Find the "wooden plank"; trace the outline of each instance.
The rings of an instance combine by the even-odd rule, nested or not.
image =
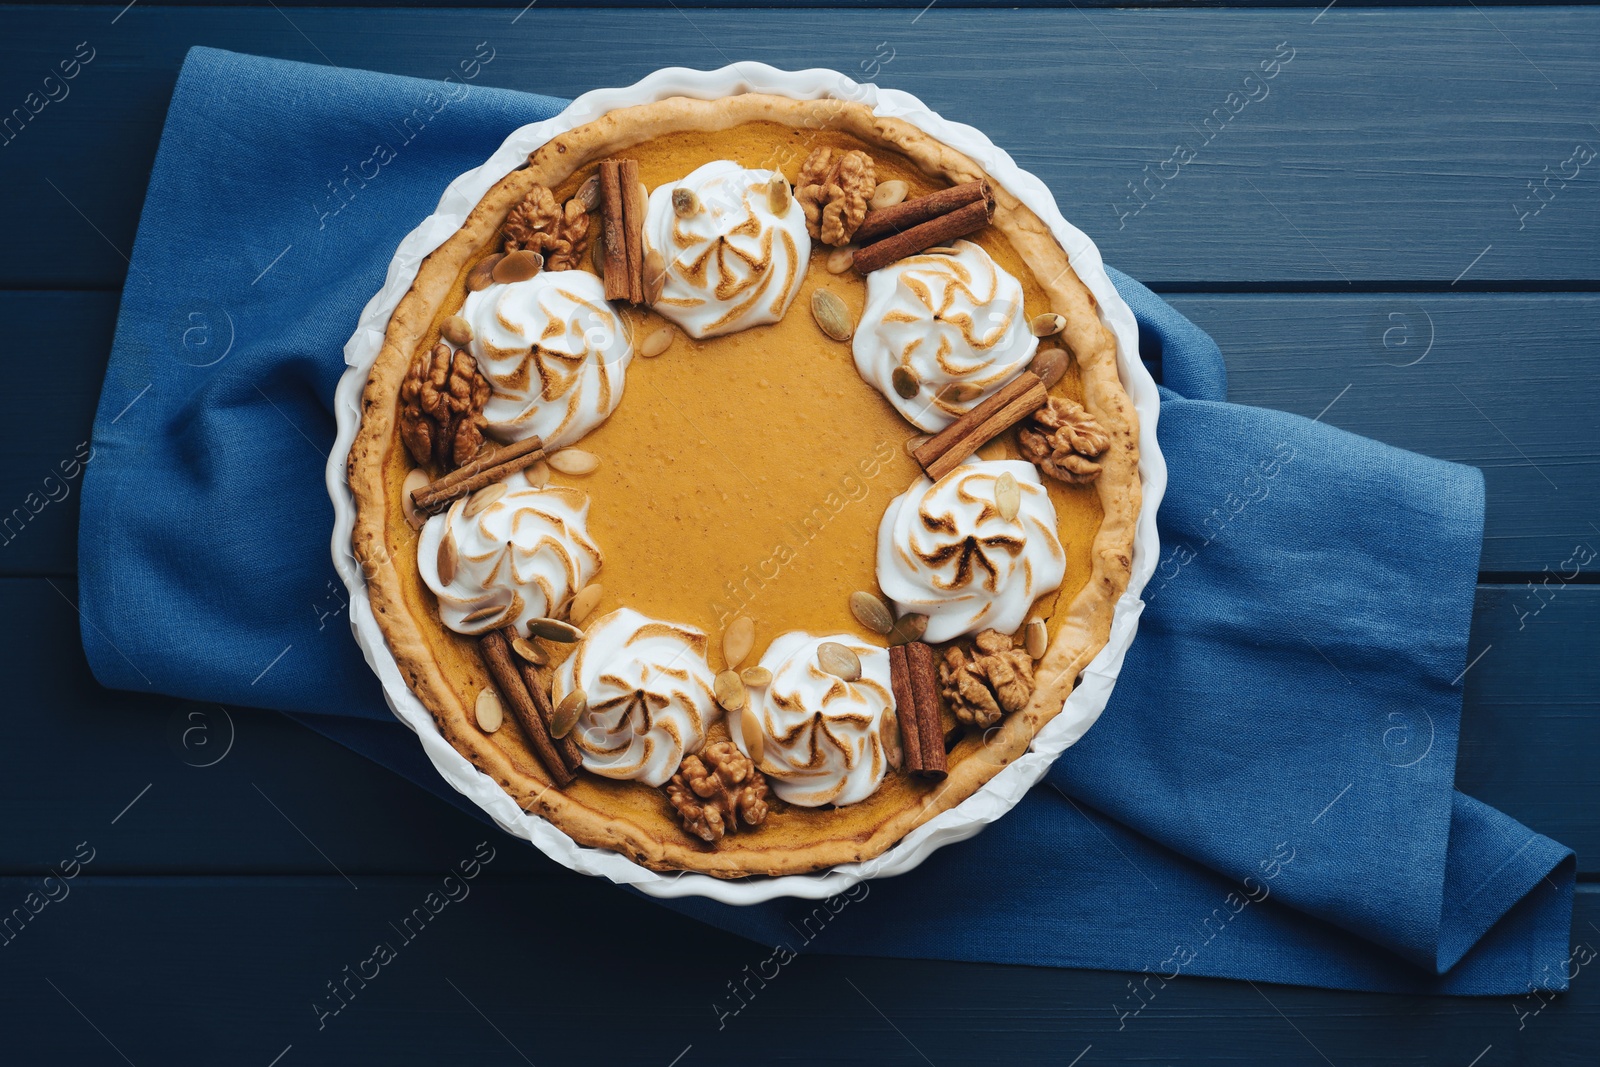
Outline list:
[[[1457,787],[1576,849],[1580,871],[1592,878],[1600,873],[1600,828],[1593,814],[1600,809],[1600,771],[1593,756],[1600,747],[1600,657],[1596,657],[1596,635],[1600,633],[1600,586],[1564,584],[1552,575],[1548,580],[1480,588],[1475,605],[1457,769]],[[1592,580],[1599,557],[1585,570]],[[1600,538],[1589,538],[1589,544],[1600,550]]]
[[[52,579],[0,579],[0,617],[22,621],[5,645],[3,665],[12,687],[7,743],[0,747],[0,810],[7,813],[7,830],[0,838],[0,873],[41,872],[57,860],[62,841],[82,827],[103,827],[136,797],[139,818],[122,821],[97,866],[100,872],[374,872],[436,870],[483,833],[480,824],[358,756],[273,714],[107,691],[91,681],[79,644],[72,582]],[[1600,724],[1600,663],[1593,654],[1593,634],[1600,630],[1600,587],[1553,587],[1540,593],[1508,586],[1481,589],[1471,643],[1472,654],[1489,649],[1464,678],[1465,706],[1458,779],[1462,789],[1576,849],[1584,872],[1600,872],[1600,828],[1591,815],[1600,804],[1600,767],[1593,758]],[[507,863],[550,874],[555,867],[528,849]]]
[[[914,14],[932,5],[926,0],[785,0],[784,8],[885,9],[908,9]],[[940,0],[938,7],[986,10],[1072,8],[1075,0]],[[542,8],[633,8],[670,6],[670,2],[655,0],[539,0]],[[1318,10],[1329,5],[1324,0],[1219,0],[1212,7],[1247,8],[1266,6]],[[1163,8],[1181,6],[1193,0],[1078,0],[1076,7]],[[164,0],[163,7],[272,7],[272,0]],[[436,0],[345,0],[340,7],[363,8],[417,8],[438,7]],[[682,0],[676,6],[692,11],[705,9],[748,9],[758,6],[750,0]],[[474,0],[474,9],[505,9],[514,13],[529,5],[526,0]],[[1387,7],[1455,6],[1451,0],[1401,0],[1380,5]],[[1485,0],[1484,7],[1537,6],[1554,0]],[[293,10],[328,6],[317,0],[284,0],[276,6]],[[126,0],[87,0],[87,6],[108,8],[114,13],[127,5]],[[48,6],[52,0],[23,0],[15,6]],[[1361,6],[1374,6],[1371,0],[1361,0]]]
[[[1491,1063],[1592,1064],[1600,1044],[1600,979],[1581,969],[1568,994],[1474,999],[1340,993],[1184,977],[1175,981],[1122,1029],[1113,1007],[1130,996],[1126,973],[815,955],[848,949],[821,934],[807,953],[778,968],[769,949],[695,923],[623,891],[572,875],[536,885],[497,873],[498,855],[436,912],[398,927],[443,886],[444,870],[421,876],[363,878],[357,891],[338,878],[109,878],[83,873],[8,944],[0,994],[8,1008],[7,1061],[32,1063],[222,1063],[372,1063],[374,1049],[402,1049],[407,1063],[885,1064],[1173,1062],[1372,1065],[1470,1063],[1493,1048]],[[1577,897],[1574,936],[1593,960],[1600,893]],[[0,899],[9,902],[37,889],[37,880],[0,880]],[[385,963],[370,962],[377,942],[394,946]],[[719,1016],[716,1005],[734,1005],[733,988],[748,1006]]]
[[[43,578],[0,580],[0,617],[12,620],[2,662],[12,681],[7,742],[0,746],[0,808],[8,818],[0,840],[0,870],[43,870],[58,861],[63,838],[106,828],[98,872],[366,871],[440,869],[485,831],[480,821],[421,791],[389,771],[275,713],[103,689],[91,677],[81,648],[74,581]],[[554,867],[533,849],[507,848],[505,869],[543,871]],[[349,640],[341,619],[329,624],[328,640]]]
[[[141,4],[111,26],[108,8],[9,8],[0,12],[11,61],[0,74],[0,101],[15,107],[83,39],[98,51],[65,100],[43,109],[5,149],[0,219],[23,254],[0,262],[0,286],[109,287],[121,278],[165,106],[183,53],[192,43],[432,77],[487,38],[498,50],[479,83],[571,95],[602,84],[625,84],[663,65],[720,66],[735,58],[872,73],[883,86],[910,90],[952,119],[979,125],[1054,188],[1065,214],[1098,240],[1108,261],[1157,284],[1419,282],[1442,286],[1535,279],[1589,284],[1600,277],[1600,220],[1591,163],[1571,163],[1577,144],[1595,147],[1593,57],[1600,36],[1600,11],[1533,7],[1493,17],[1478,9],[1111,11],[840,10],[820,20],[807,11],[571,10],[532,6],[514,26],[441,11],[302,10],[290,19],[271,7],[154,9]],[[1549,204],[1535,217],[1529,184],[1549,176]],[[551,64],[547,42],[559,42],[563,62]],[[352,159],[371,150],[352,143]]]
[[[1488,533],[1481,567],[1491,574],[1536,573],[1565,559],[1578,539],[1600,536],[1588,523],[1600,508],[1600,348],[1600,297],[1578,294],[1369,294],[1353,296],[1262,294],[1183,294],[1171,301],[1216,337],[1226,356],[1233,400],[1300,413],[1342,428],[1420,452],[1482,467],[1488,480]],[[9,463],[0,466],[0,525],[0,574],[68,574],[75,571],[77,484],[58,477],[88,434],[114,327],[116,299],[105,293],[0,292],[0,317],[13,322],[41,315],[56,331],[51,359],[15,361],[12,387],[21,401],[0,435]]]
[[[1600,425],[1600,297],[1582,294],[1416,294],[1344,296],[1174,295],[1169,300],[1217,339],[1227,360],[1231,400],[1298,413],[1408,450],[1480,467],[1488,485],[1483,571],[1492,573],[1553,571],[1582,542],[1600,546]]]
[[[0,292],[0,313],[49,324],[50,351],[9,360],[8,375],[17,403],[0,431],[0,442],[9,460],[0,466],[0,574],[39,573],[66,575],[76,572],[79,495],[82,484],[81,460],[90,457],[89,437],[114,334],[118,299],[115,293]]]

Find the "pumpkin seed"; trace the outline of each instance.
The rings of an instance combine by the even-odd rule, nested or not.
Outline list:
[[[480,291],[487,288],[494,280],[492,274],[494,268],[504,256],[500,253],[496,253],[479,262],[468,273],[465,284],[468,291]]]
[[[1041,379],[1047,389],[1052,388],[1064,375],[1068,366],[1068,357],[1066,352],[1059,348],[1046,348],[1038,351],[1030,364],[1030,370]]]
[[[491,605],[471,611],[461,619],[461,625],[472,626],[508,613],[510,605]]]
[[[425,471],[419,468],[408,473],[402,485],[401,500],[403,513],[409,525],[414,529],[420,530],[425,523],[428,516],[416,508],[413,497],[413,492],[428,484],[429,479]]]
[[[474,334],[470,323],[460,315],[456,314],[449,317],[441,324],[440,335],[457,348],[464,348],[472,341]]]
[[[818,665],[822,670],[847,682],[854,682],[860,679],[862,667],[858,655],[846,646],[837,642],[823,642],[817,646]]]
[[[525,469],[525,477],[530,487],[539,488],[548,484],[551,474],[551,469],[546,461],[541,461]]]
[[[502,481],[484,487],[470,496],[462,513],[464,518],[473,518],[506,494],[508,488]]]
[[[603,587],[597,583],[593,583],[584,587],[573,599],[568,614],[568,619],[572,624],[581,626],[585,620],[597,608],[603,593]]]
[[[549,725],[549,732],[553,738],[559,740],[565,738],[575,727],[578,721],[587,710],[587,700],[583,691],[575,689],[560,700],[554,711]]]
[[[848,308],[840,297],[827,289],[818,289],[813,292],[811,303],[813,315],[818,325],[826,335],[837,341],[849,340],[853,332],[853,325]]]
[[[664,326],[649,334],[640,345],[638,353],[643,358],[654,358],[665,352],[672,344],[675,338],[674,330],[669,326]]]
[[[916,374],[909,368],[903,365],[895,367],[891,376],[892,385],[897,395],[903,399],[909,400],[915,398],[920,391],[920,382]]]
[[[546,462],[555,471],[572,476],[586,475],[597,469],[601,460],[593,454],[580,449],[570,448],[558,451],[548,456]]]
[[[917,449],[931,440],[931,435],[923,435],[912,436],[905,443],[905,450],[908,455],[913,455]]]
[[[511,643],[512,650],[524,660],[535,665],[542,666],[548,664],[548,655],[541,646],[521,637],[516,637]]]
[[[1051,312],[1047,312],[1034,317],[1031,321],[1030,326],[1033,334],[1038,337],[1052,336],[1059,333],[1064,329],[1066,322],[1065,318],[1059,314]]]
[[[595,173],[583,182],[578,189],[573,198],[581,202],[587,212],[592,212],[600,208],[601,198],[601,187],[599,174]]]
[[[582,631],[572,624],[552,618],[535,618],[528,623],[530,635],[562,643],[576,643],[582,636]]]
[[[666,279],[666,261],[660,252],[653,249],[646,254],[642,272],[645,302],[652,305],[660,299]]]
[[[671,201],[674,212],[679,218],[688,218],[698,213],[701,209],[701,203],[698,197],[692,190],[680,186],[672,190]]]
[[[503,723],[503,709],[500,699],[493,689],[485,688],[478,693],[475,705],[475,718],[480,729],[485,733],[495,733]]]
[[[889,767],[894,770],[900,770],[903,756],[897,716],[893,709],[886,709],[880,721],[879,738]]]
[[[741,679],[747,687],[764,687],[771,684],[774,674],[768,669],[761,666],[752,666],[740,672]]]
[[[926,631],[929,617],[916,613],[908,613],[897,619],[893,628],[888,636],[888,643],[892,645],[907,644],[921,640]]]
[[[1049,637],[1046,625],[1042,619],[1034,618],[1029,621],[1026,626],[1024,647],[1030,657],[1035,660],[1040,660],[1048,649]]]
[[[735,669],[750,653],[754,644],[755,623],[749,616],[740,616],[730,623],[724,633],[723,648],[725,662],[728,669]]]
[[[828,272],[835,275],[844,273],[852,267],[856,249],[847,246],[833,250],[826,258],[825,265]]]
[[[744,708],[747,700],[747,693],[743,682],[738,674],[732,670],[724,670],[716,675],[714,679],[713,692],[717,703],[727,711],[736,712]]]
[[[768,207],[772,214],[779,217],[783,216],[788,212],[792,199],[790,187],[786,179],[780,174],[773,177],[768,185]]]
[[[894,626],[894,616],[882,599],[870,592],[858,590],[852,593],[849,598],[849,607],[853,615],[862,625],[879,634],[888,634]]]
[[[995,483],[994,494],[995,503],[1001,518],[1007,522],[1015,521],[1019,511],[1021,498],[1020,487],[1015,477],[1009,471],[1001,474]]]
[[[440,584],[447,586],[454,582],[459,563],[459,554],[453,532],[447,528],[439,544],[436,562],[436,568]]]
[[[896,179],[883,182],[878,184],[870,201],[870,207],[874,210],[880,210],[897,205],[905,199],[909,192],[908,182]]]
[[[764,738],[759,719],[753,704],[747,703],[744,707],[740,716],[740,733],[745,752],[758,768],[762,764],[764,753]]]
[[[603,279],[605,275],[605,257],[603,232],[595,233],[591,242],[591,264],[597,276]]]
[[[523,249],[506,254],[492,269],[491,274],[495,282],[507,284],[528,280],[538,274],[543,268],[544,260],[541,254],[527,249]]]
[[[938,401],[947,404],[959,404],[966,403],[978,397],[982,391],[980,387],[970,382],[950,382],[943,386],[936,395]]]

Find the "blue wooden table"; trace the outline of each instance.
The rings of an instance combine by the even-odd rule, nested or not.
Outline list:
[[[167,6],[121,1],[105,6],[0,6],[0,116],[21,103],[63,59],[84,62],[67,95],[0,135],[0,307],[10,340],[0,482],[0,613],[9,704],[0,749],[0,912],[7,912],[69,860],[83,872],[0,948],[0,1064],[570,1063],[925,1062],[1416,1064],[1595,1064],[1600,1053],[1600,974],[1581,970],[1568,994],[1472,1000],[1364,995],[1185,978],[1124,1029],[1110,1006],[1127,991],[1124,974],[857,958],[824,936],[743,1011],[720,1026],[713,1006],[767,951],[555,866],[391,773],[279,715],[105,691],[90,679],[76,634],[76,481],[58,476],[87,440],[143,191],[178,65],[191,44],[430,77],[486,39],[497,49],[483,82],[562,95],[630,81],[661,65],[717,66],[744,57],[788,67],[824,65],[914,92],[949,117],[978,125],[1052,186],[1066,215],[1097,240],[1108,261],[1145,280],[1216,337],[1227,357],[1233,400],[1296,412],[1409,449],[1484,468],[1490,503],[1460,747],[1458,787],[1578,850],[1580,871],[1572,943],[1600,947],[1599,561],[1561,579],[1564,562],[1600,550],[1600,10],[1557,6],[1180,6],[887,4],[752,11],[714,2],[663,8],[535,5],[448,12],[417,7]],[[496,851],[468,898],[451,904],[334,1015],[314,1013],[389,923],[400,921],[487,837]],[[1252,87],[1244,78],[1275,57],[1279,74]]]

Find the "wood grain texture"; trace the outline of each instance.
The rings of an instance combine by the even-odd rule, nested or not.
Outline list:
[[[104,825],[146,786],[151,786],[98,865],[100,873],[372,872],[436,870],[482,825],[361,758],[271,713],[103,690],[90,678],[77,637],[76,590],[70,579],[0,579],[0,618],[28,620],[5,646],[3,665],[12,681],[12,707],[39,710],[9,717],[7,743],[0,746],[0,808],[9,820],[0,842],[0,873],[44,872],[75,827]],[[1489,648],[1463,679],[1465,704],[1458,781],[1462,789],[1577,850],[1581,871],[1600,874],[1600,830],[1591,814],[1600,806],[1600,766],[1593,758],[1600,712],[1600,663],[1593,655],[1593,634],[1600,629],[1600,587],[1551,587],[1537,595],[1523,586],[1481,588],[1470,645],[1472,655]],[[556,867],[528,849],[524,869],[555,872]],[[341,625],[327,639],[349,640]]]
[[[1325,0],[1181,0],[935,0],[940,8],[988,10],[1121,7],[1158,9],[1190,7],[1247,8],[1266,6],[1318,10],[1330,5]],[[760,6],[749,0],[538,0],[538,6],[556,8],[669,8],[674,6],[692,11],[704,9],[748,9]],[[798,9],[906,9],[915,14],[934,5],[927,0],[785,0],[782,7]],[[273,6],[273,0],[164,0],[163,7],[253,7],[274,6],[291,9],[327,7],[318,0],[283,0]],[[1460,5],[1447,0],[1346,0],[1338,6],[1400,8]],[[424,8],[441,6],[434,0],[345,0],[340,7],[361,8]],[[473,9],[505,9],[513,15],[531,4],[526,0],[474,0]],[[1554,6],[1558,0],[1484,0],[1483,7]],[[112,14],[129,5],[127,0],[87,0],[86,6],[108,8]],[[23,0],[18,6],[51,6],[51,0]],[[1598,0],[1579,0],[1580,5]]]
[[[7,946],[0,990],[9,1017],[28,1024],[7,1028],[7,1061],[22,1064],[161,1063],[316,1064],[374,1063],[884,1064],[1083,1063],[1362,1065],[1437,1064],[1464,1067],[1493,1046],[1481,1064],[1592,1065],[1600,1013],[1600,976],[1583,969],[1566,995],[1516,998],[1380,997],[1181,977],[1120,1031],[1112,1005],[1129,996],[1127,974],[816,955],[849,950],[822,932],[800,958],[758,976],[771,950],[680,918],[650,902],[572,875],[536,885],[498,872],[498,854],[457,897],[402,931],[399,926],[443,883],[444,873],[359,879],[356,889],[336,876],[127,879],[83,873]],[[1577,897],[1576,941],[1599,946],[1600,893]],[[0,901],[15,901],[38,888],[37,880],[0,879]],[[380,941],[394,946],[394,958],[353,978]],[[745,988],[738,1014],[730,988]]]
[[[1600,546],[1600,399],[1600,297],[1574,294],[1415,294],[1346,296],[1182,295],[1169,301],[1217,339],[1227,361],[1231,401],[1294,412],[1408,450],[1479,467],[1485,474],[1488,499],[1482,571],[1538,573],[1557,566],[1581,541]]]
[[[1579,869],[1592,878],[1600,873],[1600,826],[1593,815],[1600,807],[1600,659],[1594,655],[1600,627],[1600,587],[1563,584],[1555,580],[1479,587],[1468,657],[1475,660],[1463,681],[1465,701],[1456,775],[1458,788],[1514,815],[1528,826],[1548,833],[1578,851]],[[1600,538],[1590,537],[1588,544],[1600,550]]]
[[[1262,294],[1184,294],[1170,300],[1218,340],[1228,364],[1232,400],[1303,414],[1393,445],[1484,468],[1488,485],[1488,521],[1482,568],[1489,573],[1536,573],[1565,559],[1578,539],[1600,537],[1590,525],[1600,510],[1600,297],[1580,294],[1365,294],[1353,296]],[[0,316],[16,321],[38,313],[57,325],[57,344],[51,361],[20,361],[13,370],[13,388],[23,401],[0,435],[9,463],[0,468],[0,574],[69,574],[75,572],[77,482],[47,482],[87,439],[114,328],[116,297],[107,293],[0,293]]]
[[[0,753],[0,810],[8,820],[0,842],[0,873],[23,869],[40,873],[59,860],[64,837],[115,826],[95,866],[102,873],[364,872],[432,870],[449,864],[467,838],[484,832],[482,823],[408,784],[390,772],[277,714],[103,689],[91,678],[79,641],[75,583],[52,579],[0,580],[0,618],[29,621],[14,629],[0,663],[19,680]],[[530,848],[509,850],[513,870],[555,870],[543,856]],[[341,619],[330,620],[329,640],[350,640]],[[127,816],[112,822],[131,803]]]
[[[112,26],[107,8],[0,8],[9,61],[0,74],[0,103],[15,107],[79,40],[92,39],[98,58],[75,79],[70,97],[44,109],[1,151],[0,221],[29,254],[0,262],[0,286],[112,287],[121,280],[162,117],[182,55],[192,43],[433,78],[484,39],[498,50],[481,83],[570,95],[605,84],[626,84],[663,65],[714,67],[742,58],[787,67],[829,66],[917,94],[949,118],[978,125],[1053,188],[1065,214],[1097,240],[1108,261],[1155,284],[1425,282],[1442,286],[1531,279],[1589,284],[1600,278],[1600,217],[1594,161],[1558,189],[1539,215],[1518,222],[1528,183],[1558,174],[1578,143],[1600,147],[1592,122],[1600,94],[1593,72],[1600,13],[1592,8],[1528,8],[1492,18],[1473,8],[1431,10],[1281,9],[1214,11],[1010,11],[874,9],[832,11],[822,33],[816,14],[804,11],[575,10],[533,6],[514,26],[505,11],[476,17],[433,11],[241,8],[151,8],[141,4]],[[1152,176],[1144,207],[1129,189]],[[1179,143],[1194,151],[1192,161],[1169,163]],[[1264,82],[1260,65],[1293,56]],[[549,62],[547,41],[561,41],[562,62]]]

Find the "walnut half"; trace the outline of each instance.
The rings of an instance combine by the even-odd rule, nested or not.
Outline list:
[[[940,670],[940,680],[942,695],[960,722],[985,728],[994,724],[1005,714],[1021,710],[1030,701],[1034,688],[1033,660],[1025,650],[1016,648],[1013,638],[994,630],[986,630],[978,633],[971,653],[953,645],[946,648]]]
[[[491,393],[490,384],[479,370],[473,357],[465,351],[455,351],[441,341],[429,352],[419,353],[401,384],[399,424],[402,440],[416,463],[447,472],[471,460],[483,445],[483,408]]]
[[[551,191],[543,185],[536,185],[508,214],[503,230],[504,251],[508,253],[525,249],[542,253],[547,271],[576,270],[586,250],[589,233],[588,209],[581,199],[575,198],[560,206]]]
[[[1046,405],[1036,411],[1018,428],[1018,444],[1023,456],[1038,465],[1045,474],[1068,484],[1082,485],[1094,482],[1101,470],[1100,458],[1110,445],[1110,438],[1084,407],[1070,399],[1052,396]]]
[[[848,244],[866,215],[868,203],[876,188],[875,166],[870,156],[859,150],[838,152],[828,147],[819,147],[810,154],[803,164],[795,186],[795,197],[800,202],[806,217],[810,234],[824,244],[838,247]]]
[[[752,762],[731,740],[710,744],[699,754],[686,756],[677,772],[664,788],[687,832],[707,842],[714,842],[727,834],[736,833],[741,822],[747,829],[759,825],[767,815],[768,783]]]

